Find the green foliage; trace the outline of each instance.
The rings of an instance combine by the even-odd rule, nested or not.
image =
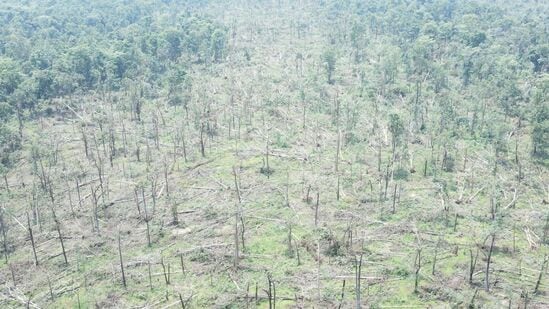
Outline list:
[[[0,123],[4,123],[8,121],[13,113],[14,113],[14,111],[11,105],[6,102],[0,102]]]
[[[9,58],[4,57],[0,57],[0,101],[6,101],[9,96],[16,90],[18,86],[21,82],[23,78],[19,67],[17,63],[13,60]]]
[[[549,73],[549,44],[545,43],[547,44],[543,44],[535,46],[529,51],[528,56],[529,61],[532,63],[534,72],[542,72]]]
[[[394,171],[393,178],[396,180],[407,180],[409,176],[409,172],[405,168],[399,167]]]
[[[220,29],[216,29],[212,34],[211,37],[210,48],[213,60],[217,62],[221,61],[223,59],[225,46],[227,39],[225,31],[224,31]]]
[[[535,112],[533,120],[534,125],[532,131],[532,137],[534,148],[533,152],[535,156],[545,159],[549,158],[549,107],[547,104],[543,104],[538,106]]]
[[[8,171],[16,161],[15,158],[16,153],[21,147],[21,140],[19,136],[8,126],[4,124],[0,124],[0,170],[2,174]]]
[[[532,125],[533,123],[532,133],[533,155],[543,160],[549,159],[549,106],[547,103],[549,99],[549,77],[545,76],[536,86],[534,90],[534,94],[533,103],[535,106],[534,112],[532,118]]]
[[[278,148],[290,148],[290,144],[288,139],[289,138],[279,133],[278,132],[275,136],[275,143]]]
[[[389,122],[388,127],[392,137],[392,140],[393,150],[399,142],[404,132],[404,125],[399,115],[394,113],[389,115]]]
[[[181,3],[161,1],[106,1],[67,3],[55,0],[36,6],[22,7],[7,14],[2,14],[8,26],[0,32],[0,42],[10,42],[0,45],[0,101],[15,101],[24,108],[33,108],[37,102],[74,93],[100,89],[118,90],[125,86],[125,80],[144,79],[152,85],[160,87],[166,77],[171,78],[173,74],[164,74],[173,62],[184,63],[191,61],[223,61],[226,47],[227,35],[224,27],[203,16],[191,16],[183,12],[173,20],[165,15],[185,6]],[[0,5],[0,12],[15,5],[11,0]],[[185,101],[178,95],[171,98],[172,102]],[[174,92],[173,82],[168,82],[169,92]],[[16,95],[17,99],[10,99],[11,95]],[[20,94],[15,94],[20,87]]]
[[[331,49],[327,49],[322,55],[322,60],[324,68],[325,68],[327,79],[328,84],[332,84],[334,83],[333,79],[333,75],[335,70],[336,64],[336,56],[335,52]]]

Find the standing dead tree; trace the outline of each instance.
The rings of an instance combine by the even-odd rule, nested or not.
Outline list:
[[[8,264],[8,256],[9,252],[8,250],[7,231],[7,226],[4,217],[4,209],[2,206],[0,209],[0,226],[2,234],[3,240],[2,242],[5,260],[6,264]]]
[[[489,289],[489,277],[490,265],[493,251],[495,240],[495,233],[492,233],[491,236],[491,242],[488,253],[487,258],[486,268],[485,273],[485,289],[488,293]]]
[[[315,227],[319,226],[318,225],[319,217],[319,192],[317,192],[316,202],[315,207],[315,219],[314,224],[315,222]]]
[[[166,264],[164,261],[164,257],[161,257],[161,264],[163,271],[163,273],[166,285],[170,285],[170,266],[169,262],[166,266]]]
[[[275,283],[272,279],[271,273],[270,275],[268,272],[267,276],[268,284],[268,290],[265,290],[266,293],[268,298],[269,305],[269,309],[275,309],[276,307],[276,288]]]
[[[52,213],[55,224],[56,230],[57,231],[61,246],[62,250],[63,258],[64,256],[65,265],[68,265],[68,261],[66,252],[63,240],[63,237],[61,232],[60,223],[53,208],[52,209]]]
[[[337,133],[336,155],[335,162],[335,171],[337,179],[336,194],[336,198],[339,202],[340,198],[340,174],[339,167],[340,163],[341,141],[340,117],[340,102],[338,98],[336,97],[335,101],[336,105],[336,116],[335,114],[336,120],[335,118]]]
[[[240,239],[239,238],[239,223],[242,223],[242,244],[244,247],[244,228],[242,216],[241,211],[241,206],[242,200],[241,195],[238,178],[238,173],[236,167],[233,167],[233,171],[235,190],[237,197],[237,201],[235,214],[234,233],[235,246],[234,257],[234,265],[235,269],[238,269],[240,249],[239,246]]]
[[[118,244],[119,258],[121,270],[122,282],[125,289],[126,287],[126,279],[124,269],[123,259],[122,255],[121,242],[120,230],[118,233]]]
[[[346,281],[347,280],[343,279],[342,288],[341,296],[340,298],[340,302],[338,306],[338,309],[341,309],[342,308],[345,296],[345,289]]]
[[[476,254],[473,258],[473,250],[471,249],[469,250],[470,256],[470,263],[468,281],[469,279],[469,284],[473,285],[473,277],[475,269],[476,264],[478,257],[479,251],[477,246]]]
[[[414,260],[415,274],[414,293],[418,293],[419,281],[420,272],[422,264],[422,255],[421,257],[422,249],[422,243],[420,234],[416,227],[414,227],[414,230],[416,234],[417,246],[415,259]]]
[[[433,256],[432,270],[431,274],[434,275],[435,275],[436,270],[436,266],[438,254],[438,252],[442,242],[442,237],[441,239],[440,237],[435,246],[434,257]]]
[[[141,191],[142,199],[143,203],[144,215],[144,220],[146,224],[147,241],[148,247],[152,247],[151,246],[150,225],[149,222],[152,218],[148,213],[147,208],[145,197],[144,189],[142,186]],[[154,196],[154,191],[153,194]]]
[[[356,305],[356,309],[360,309],[361,307],[361,274],[362,268],[363,254],[361,254],[360,257],[355,257],[355,287]]]
[[[538,278],[536,282],[536,283],[533,294],[537,294],[539,290],[540,285],[542,280],[542,276],[545,271],[546,268],[549,260],[549,256],[545,255],[542,264],[541,262],[541,267]]]
[[[33,252],[33,254],[35,261],[35,265],[38,266],[39,264],[36,251],[35,242],[33,234],[32,227],[30,222],[30,218],[28,214],[28,213],[26,214],[27,218],[28,230]]]
[[[414,289],[414,293],[418,293],[419,279],[419,273],[421,269],[421,248],[418,248],[417,251],[415,261],[415,278]]]

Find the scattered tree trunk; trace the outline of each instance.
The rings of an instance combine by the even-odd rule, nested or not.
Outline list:
[[[487,261],[485,273],[485,289],[488,293],[489,289],[489,275],[491,259],[493,251],[495,239],[495,234],[492,234],[491,242],[489,250],[487,257]]]
[[[362,253],[359,258],[355,258],[355,290],[356,302],[355,307],[356,309],[360,309],[361,307],[361,272],[363,255]]]
[[[8,251],[7,232],[7,227],[4,218],[4,209],[2,208],[0,208],[0,224],[3,240],[3,248],[5,260],[6,264],[8,264],[8,256],[9,252]]]
[[[151,268],[151,264],[149,259],[148,264],[148,270],[149,286],[151,291],[153,290],[152,277]]]
[[[473,284],[473,276],[475,269],[478,256],[479,252],[478,247],[474,258],[473,257],[473,252],[471,248],[469,251],[470,255],[470,259],[469,276],[469,284]]]
[[[124,269],[123,259],[122,255],[121,242],[120,230],[118,233],[118,245],[119,257],[121,270],[122,282],[125,289],[127,287],[126,282],[125,274]]]
[[[397,183],[395,183],[394,188],[393,197],[392,210],[392,214],[395,214],[396,210],[396,206],[397,190]]]
[[[318,225],[319,215],[319,192],[317,192],[316,202],[315,209],[315,227],[319,226]]]
[[[50,296],[50,299],[53,303],[54,299],[54,295],[51,283],[50,277],[48,277],[48,284]]]
[[[8,194],[9,196],[10,192],[9,183],[7,178],[7,174],[4,174],[3,177],[5,183],[5,187]]]
[[[419,279],[419,273],[421,269],[421,248],[419,248],[418,247],[415,262],[416,260],[415,267],[416,265],[415,276],[414,293],[418,293]]]
[[[183,300],[181,293],[178,293],[181,306],[182,306],[182,309],[185,309],[186,308],[185,303]]]
[[[441,241],[440,238],[435,247],[434,257],[433,259],[432,270],[432,275],[435,275],[436,267],[438,252]]]
[[[162,256],[161,261],[161,265],[163,269],[163,273],[166,285],[168,285],[170,284],[169,267],[169,263],[168,266],[168,272],[166,269],[166,264],[164,263],[164,259]]]
[[[341,309],[343,305],[345,293],[345,289],[346,281],[347,280],[343,279],[342,288],[340,303],[338,307],[338,309]]]
[[[27,214],[27,218],[28,230],[31,242],[33,253],[33,254],[35,261],[35,265],[38,266],[39,264],[36,252],[35,242],[34,240],[33,233],[31,225],[30,220],[28,213]]]
[[[474,302],[478,292],[478,288],[477,290],[476,288],[471,299],[468,306],[469,309],[474,309],[475,307]]]
[[[144,216],[144,220],[146,224],[147,240],[148,247],[152,247],[151,246],[150,225],[149,224],[150,219],[151,219],[148,214],[147,209],[144,191],[144,189],[143,187],[141,191],[142,195],[143,202]],[[154,191],[153,194],[154,196]]]
[[[546,216],[545,223],[543,230],[542,243],[543,244],[547,243],[549,232],[549,212]]]
[[[542,276],[545,271],[546,266],[549,260],[548,256],[546,254],[544,257],[543,263],[542,261],[541,267],[536,284],[534,290],[533,294],[537,294],[538,293],[542,278]]]
[[[269,309],[275,309],[276,307],[276,289],[274,281],[272,279],[271,274],[268,273],[267,275],[268,285],[268,290],[266,290],[266,291],[268,298],[269,305]]]
[[[182,272],[182,276],[185,277],[185,267],[183,258],[183,254],[180,254],[180,260]]]
[[[238,225],[241,220],[240,215],[241,217],[241,203],[242,201],[238,182],[237,171],[236,167],[233,167],[233,173],[234,179],[235,189],[237,196],[237,208],[235,212],[235,220],[234,227],[235,229],[234,234],[235,244],[234,261],[234,265],[235,269],[238,269],[239,263],[239,250],[240,252],[239,243],[239,229]]]
[[[58,220],[54,210],[52,208],[54,223],[55,221],[56,228],[60,242],[62,250],[63,258],[64,256],[65,265],[68,265],[68,261],[66,253],[60,226],[59,220]]]

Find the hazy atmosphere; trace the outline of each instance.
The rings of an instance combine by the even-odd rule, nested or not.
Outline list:
[[[549,1],[528,0],[98,0],[0,0],[0,308],[549,308]]]

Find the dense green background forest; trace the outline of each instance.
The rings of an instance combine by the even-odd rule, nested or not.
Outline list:
[[[549,306],[548,276],[549,212],[549,5],[546,1],[380,0],[224,0],[102,0],[88,1],[66,0],[5,0],[0,3],[0,219],[1,232],[0,299],[1,307],[56,307],[311,308],[427,308],[541,308]]]

